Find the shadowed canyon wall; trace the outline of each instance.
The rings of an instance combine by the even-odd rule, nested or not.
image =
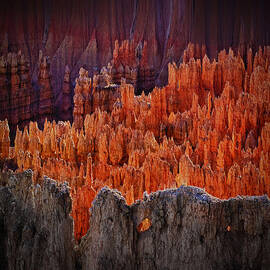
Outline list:
[[[22,174],[4,173],[0,172],[0,246],[1,253],[0,262],[1,269],[74,269],[75,259],[73,236],[73,221],[69,215],[71,208],[71,201],[67,184],[59,185],[54,181],[45,177],[42,185],[33,185],[31,171],[26,171]]]
[[[71,206],[70,201],[69,190],[65,184],[57,185],[55,181],[45,177],[40,186],[32,183],[32,174],[30,170],[20,174],[8,173],[0,173],[0,261],[2,269],[180,269],[268,269],[270,262],[270,201],[266,196],[260,197],[239,197],[223,201],[210,196],[199,188],[189,187],[156,192],[149,195],[144,194],[143,200],[129,206],[119,192],[104,188],[98,194],[91,209],[91,228],[78,246],[75,246],[72,236],[72,222],[68,214]],[[147,218],[150,222],[150,227],[140,230],[140,226]]]
[[[198,0],[194,1],[180,0],[130,0],[108,1],[83,0],[79,2],[74,0],[56,1],[48,0],[34,1],[13,0],[1,2],[0,19],[0,53],[21,51],[30,61],[30,70],[35,82],[37,80],[38,58],[40,50],[51,59],[52,84],[56,94],[62,87],[65,66],[69,65],[73,82],[80,67],[84,66],[91,74],[107,64],[112,59],[115,40],[134,40],[135,47],[147,41],[149,48],[149,62],[156,72],[155,77],[156,85],[164,82],[168,61],[179,60],[185,48],[189,42],[200,45],[205,44],[210,58],[216,57],[218,52],[222,49],[231,47],[238,48],[243,52],[247,46],[257,50],[259,45],[269,45],[270,40],[269,29],[269,17],[266,12],[270,7],[269,1],[218,0]]]

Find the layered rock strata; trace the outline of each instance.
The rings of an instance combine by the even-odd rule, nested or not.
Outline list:
[[[113,58],[111,62],[107,65],[108,74],[111,76],[112,82],[119,85],[121,83],[121,79],[124,78],[128,84],[132,84],[135,89],[135,93],[138,94],[143,90],[148,91],[154,88],[157,75],[157,73],[153,66],[150,62],[149,49],[148,45],[146,41],[142,44],[138,44],[136,48],[133,40],[125,40],[119,45],[118,39],[117,41],[116,39],[113,54]]]
[[[1,97],[0,106],[1,104],[0,115],[1,119],[8,119],[11,127],[12,131],[16,130],[16,125],[22,127],[28,123],[29,123],[30,119],[37,119],[33,117],[36,113],[35,109],[37,108],[38,104],[38,98],[35,94],[31,84],[31,82],[28,65],[25,60],[24,55],[23,56],[19,50],[18,54],[14,53],[13,54],[9,53],[9,54],[5,56],[1,56],[0,63],[1,61],[0,80],[0,89]]]
[[[84,120],[87,114],[90,114],[99,109],[99,110],[111,112],[115,103],[120,97],[119,85],[113,84],[112,81],[111,75],[109,75],[106,69],[102,69],[100,74],[94,76],[93,79],[89,78],[88,73],[85,69],[81,68],[79,72],[79,76],[76,80],[75,93],[73,99],[74,102],[73,119],[76,129],[82,128]]]
[[[24,0],[14,0],[2,3],[0,13],[0,23],[1,27],[0,40],[0,54],[10,51],[17,52],[20,48],[30,61],[30,68],[34,76],[37,68],[39,50],[41,50],[52,59],[51,68],[53,87],[56,93],[60,92],[63,82],[62,80],[66,65],[70,65],[72,82],[74,81],[81,66],[85,65],[86,69],[92,74],[103,67],[112,59],[115,40],[119,40],[120,45],[123,40],[134,40],[135,47],[147,41],[149,52],[149,61],[157,73],[155,84],[166,82],[166,69],[168,62],[179,60],[189,41],[200,45],[205,44],[210,58],[216,57],[219,50],[231,47],[240,49],[244,56],[246,47],[257,49],[259,45],[269,45],[269,17],[267,12],[270,8],[269,1],[240,0],[236,2],[232,0],[199,0],[195,1],[183,0],[169,2],[165,0],[136,0],[102,1],[88,0],[81,1],[79,6],[75,0],[50,2],[43,0],[38,3],[33,0],[29,0],[26,6]]]
[[[8,122],[7,120],[3,121],[0,121],[0,158],[1,160],[8,159],[10,155],[9,151],[10,147],[10,138],[9,136],[10,132]]]
[[[40,59],[39,74],[37,84],[37,89],[32,86],[29,70],[29,66],[23,54],[19,51],[18,53],[10,53],[0,58],[0,116],[2,120],[8,119],[12,135],[14,137],[17,125],[21,128],[30,123],[30,120],[37,121],[42,125],[47,117],[48,121],[53,119],[54,107],[53,92],[51,86],[49,71],[50,68],[47,62],[47,58],[40,55]]]
[[[43,56],[41,52],[40,59],[40,65],[38,78],[39,94],[39,107],[38,105],[39,113],[39,123],[43,125],[45,119],[50,120],[54,119],[53,118],[54,102],[54,98],[50,80],[50,73],[49,75],[50,69],[49,63],[47,57]]]
[[[79,78],[76,79],[75,94],[73,99],[74,103],[74,108],[73,117],[76,128],[83,128],[83,120],[87,114],[93,113],[97,109],[104,111],[112,112],[114,104],[117,102],[119,105],[120,94],[119,87],[123,81],[133,86],[137,95],[142,89],[149,90],[154,88],[155,77],[156,75],[154,69],[149,67],[148,52],[148,47],[146,41],[143,46],[139,46],[135,49],[134,41],[130,41],[126,40],[119,45],[118,39],[116,40],[112,60],[107,66],[102,68],[99,74],[93,75],[93,80],[89,77],[88,72],[83,68],[80,69],[79,74]]]
[[[56,115],[55,115],[57,119],[61,119],[63,121],[70,121],[73,119],[72,116],[73,107],[72,104],[72,90],[70,78],[70,70],[68,66],[66,66],[65,70],[63,87],[61,92],[57,98],[55,104],[58,109],[58,111],[56,111]]]

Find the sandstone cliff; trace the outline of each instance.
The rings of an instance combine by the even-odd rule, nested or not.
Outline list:
[[[43,57],[40,53],[40,58],[38,62],[39,66],[38,84],[37,88],[32,86],[29,68],[29,64],[26,60],[24,55],[20,51],[17,53],[9,53],[6,55],[2,55],[0,59],[0,92],[1,96],[0,101],[1,108],[0,109],[0,119],[8,119],[12,136],[12,141],[15,136],[16,127],[18,126],[21,128],[29,124],[30,120],[34,121],[34,120],[38,121],[41,127],[45,120],[45,118],[52,120],[54,116],[54,108],[53,91],[51,85],[49,70],[50,68],[47,57]]]

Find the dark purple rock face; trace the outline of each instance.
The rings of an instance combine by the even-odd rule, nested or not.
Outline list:
[[[220,49],[231,47],[243,49],[247,46],[256,47],[269,44],[270,40],[269,29],[270,22],[267,13],[270,9],[268,1],[200,0],[193,1],[185,0],[127,0],[112,1],[108,0],[99,1],[89,0],[76,1],[72,0],[48,1],[43,0],[39,1],[31,0],[26,2],[22,0],[12,0],[1,3],[0,16],[0,54],[21,49],[30,62],[31,71],[35,80],[37,68],[39,49],[51,58],[51,68],[53,89],[57,93],[62,87],[65,66],[69,65],[71,72],[71,79],[74,81],[80,67],[84,66],[92,73],[104,66],[111,60],[115,40],[134,39],[136,44],[146,40],[149,46],[149,61],[154,67],[157,73],[157,83],[163,83],[165,76],[158,76],[160,72],[166,69],[167,63],[172,60],[179,60],[185,48],[189,42],[206,44],[207,52],[210,57],[215,57]]]
[[[36,120],[42,124],[45,118],[59,120],[72,120],[72,99],[75,82],[79,70],[82,66],[89,71],[90,77],[112,60],[115,41],[133,40],[136,48],[141,48],[146,40],[148,48],[146,60],[152,72],[151,87],[147,89],[139,89],[138,94],[143,90],[149,90],[156,86],[165,85],[167,81],[167,64],[172,61],[181,62],[184,50],[190,42],[200,46],[205,45],[208,56],[213,59],[221,49],[232,47],[235,51],[239,50],[245,60],[247,48],[257,50],[259,46],[270,45],[270,17],[267,13],[270,9],[270,1],[199,0],[119,0],[115,1],[107,0],[98,1],[92,0],[61,0],[57,1],[49,0],[11,0],[1,2],[0,15],[0,56],[8,53],[21,51],[29,64],[29,75],[33,85],[29,82],[29,87],[23,91],[20,82],[17,86],[22,97],[13,97],[9,67],[6,74],[0,74],[0,95],[0,104],[4,104],[0,110],[0,120],[7,118],[12,125],[10,132],[14,135],[17,123],[21,128],[31,120]],[[50,64],[49,76],[50,81],[43,96],[39,79],[40,65],[39,56],[40,52],[47,57]],[[70,70],[70,80],[65,82],[65,75],[66,65]],[[147,75],[143,80],[139,82],[139,87],[144,88],[148,81]],[[63,93],[69,88],[69,94]],[[15,106],[18,110],[11,112]],[[39,107],[45,106],[44,110]]]

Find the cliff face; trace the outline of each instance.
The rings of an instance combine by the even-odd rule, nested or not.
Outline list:
[[[22,128],[30,122],[30,120],[36,120],[41,125],[44,123],[45,119],[52,120],[54,116],[54,96],[51,84],[49,70],[50,68],[47,57],[43,57],[41,52],[38,63],[39,67],[39,71],[37,87],[32,86],[29,68],[29,63],[25,60],[25,56],[20,51],[17,53],[9,53],[0,57],[0,91],[1,95],[0,102],[1,107],[0,110],[0,118],[9,120],[12,136],[12,140],[15,136],[16,126]]]
[[[201,189],[193,187],[183,187],[149,194],[145,193],[143,199],[130,206],[126,202],[119,192],[104,187],[96,197],[91,208],[91,228],[82,239],[79,245],[75,246],[72,235],[73,223],[69,215],[71,208],[71,200],[68,188],[66,184],[57,185],[55,181],[45,177],[40,185],[35,185],[32,181],[32,174],[29,170],[19,174],[15,174],[11,172],[0,172],[0,261],[2,269],[121,269],[210,269],[218,267],[220,269],[268,269],[270,262],[270,201],[266,196],[260,197],[239,197],[223,201],[210,196]]]
[[[115,40],[134,40],[134,46],[142,46],[146,40],[148,47],[149,67],[154,69],[156,73],[155,81],[163,84],[167,62],[180,59],[184,49],[189,42],[205,44],[210,58],[217,56],[217,52],[222,49],[231,47],[239,48],[243,53],[247,45],[256,48],[260,45],[269,45],[269,17],[266,13],[269,8],[269,1],[242,1],[224,0],[220,1],[212,0],[189,1],[185,0],[176,1],[158,0],[127,0],[114,1],[104,0],[100,1],[90,0],[84,0],[79,3],[73,0],[63,1],[47,1],[43,0],[38,3],[33,0],[27,2],[20,0],[12,0],[1,4],[0,19],[1,32],[0,37],[0,52],[4,54],[8,51],[17,52],[20,48],[30,62],[30,69],[35,81],[37,74],[37,68],[39,49],[52,59],[51,69],[53,77],[53,87],[57,92],[61,89],[66,65],[70,66],[72,82],[74,80],[80,67],[84,66],[91,74],[105,65],[112,59]]]
[[[68,186],[64,184],[58,186],[56,182],[45,177],[41,186],[34,186],[32,180],[32,171],[26,171],[20,174],[6,173],[0,173],[0,248],[1,252],[0,263],[2,269],[74,269],[75,261],[75,256],[73,238],[73,222],[69,215],[71,208],[71,200],[69,193]]]
[[[122,196],[117,192],[112,191],[104,187],[97,196],[91,209],[91,228],[82,240],[80,246],[82,269],[94,268],[92,269],[114,269],[118,268],[127,269],[210,269],[218,267],[220,269],[267,269],[270,262],[270,247],[269,243],[270,217],[269,212],[270,208],[269,199],[265,197],[238,198],[222,201],[212,197],[199,188],[189,187],[182,187],[176,190],[160,191],[149,195],[145,194],[143,200],[128,206]],[[137,229],[146,218],[150,221],[150,227],[143,231]]]
[[[269,91],[269,46],[254,55],[249,52],[251,69],[246,69],[240,56],[235,56],[232,51],[220,53],[218,61],[211,61],[205,56],[202,62],[193,58],[189,59],[192,49],[186,51],[186,60],[179,67],[175,64],[169,64],[169,84],[161,89],[156,87],[147,97],[144,93],[138,97],[134,95],[134,87],[123,80],[119,88],[92,86],[92,82],[85,70],[81,69],[80,76],[77,80],[74,99],[74,122],[72,126],[69,122],[45,122],[44,129],[40,130],[36,123],[31,122],[23,131],[17,130],[14,147],[10,147],[9,132],[7,122],[2,122],[0,127],[2,158],[12,159],[18,166],[19,171],[33,168],[35,181],[46,175],[60,182],[66,181],[71,185],[72,207],[72,214],[75,224],[75,238],[80,239],[89,229],[89,208],[98,191],[105,185],[119,190],[130,204],[142,197],[144,191],[149,192],[186,185],[192,185],[204,188],[211,194],[220,198],[227,198],[239,195],[257,195],[270,194],[269,141],[269,106],[270,102]],[[114,98],[106,101],[102,98],[105,94]],[[121,96],[112,104],[116,94]],[[100,111],[100,105],[109,111]],[[86,114],[94,109],[93,114]]]
[[[96,268],[125,267],[129,264],[134,268],[175,268],[177,260],[184,268],[201,268],[227,267],[237,268],[241,265],[246,268],[260,265],[263,269],[269,262],[269,245],[259,237],[269,236],[268,200],[264,198],[222,201],[211,198],[198,189],[188,188],[151,195],[150,199],[143,193],[189,185],[204,188],[209,194],[225,199],[241,195],[270,195],[270,53],[269,40],[269,1],[197,0],[159,0],[79,1],[31,1],[13,0],[0,5],[0,119],[9,121],[0,121],[0,183],[4,186],[0,190],[0,264],[10,268],[47,268],[74,268],[76,263],[86,268],[93,264]],[[77,243],[82,242],[75,262],[71,229]],[[33,170],[33,181],[37,186],[32,186],[31,176],[23,172],[29,169]],[[119,189],[126,201],[118,194],[102,187]],[[246,245],[243,249],[233,240],[236,236]],[[44,176],[54,178],[59,185],[49,180]],[[70,214],[75,222],[72,229]],[[17,170],[14,176],[8,169]],[[179,235],[179,241],[170,235]],[[198,225],[193,209],[199,218]],[[59,231],[66,232],[58,238]],[[91,217],[89,210],[93,202]],[[241,255],[234,255],[241,249]],[[116,248],[111,249],[111,241]],[[144,198],[143,202],[133,203]]]

